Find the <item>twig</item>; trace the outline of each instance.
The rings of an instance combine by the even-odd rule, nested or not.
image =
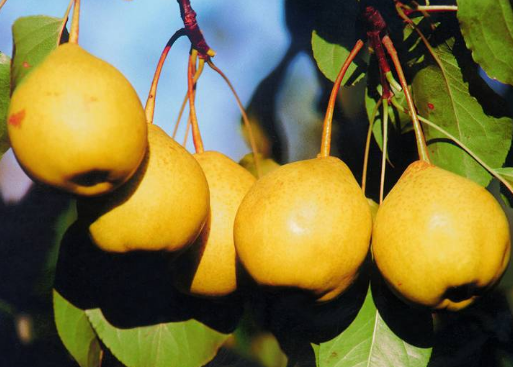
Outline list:
[[[197,49],[199,58],[206,58],[215,56],[215,52],[209,47],[201,31],[196,19],[196,12],[193,10],[189,0],[177,0],[180,8],[180,12],[184,25],[187,35],[192,45],[192,48]]]
[[[380,81],[383,88],[383,92],[382,97],[388,99],[392,97],[392,93],[388,84],[387,77],[390,73],[390,68],[380,37],[382,32],[386,31],[386,22],[377,9],[371,6],[366,6],[363,12],[363,17],[367,24],[367,35],[370,45],[375,52],[380,73]]]

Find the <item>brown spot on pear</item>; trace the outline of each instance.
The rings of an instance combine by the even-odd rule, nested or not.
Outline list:
[[[393,291],[403,299],[411,303],[434,309],[459,310],[469,305],[498,281],[505,270],[510,256],[510,236],[508,222],[501,207],[491,194],[482,187],[470,180],[422,161],[416,161],[409,166],[380,206],[377,214],[373,233],[372,248],[374,259],[380,271]]]
[[[259,285],[272,289],[291,288],[306,292],[320,302],[332,300],[346,290],[355,280],[368,252],[372,226],[370,207],[362,191],[348,167],[339,158],[326,157],[300,161],[284,165],[258,180],[242,201],[235,220],[234,235],[236,250],[243,266]]]
[[[194,156],[204,171],[210,190],[210,218],[195,243],[173,263],[177,288],[186,293],[197,296],[206,297],[222,297],[234,293],[237,289],[237,263],[233,237],[233,227],[236,213],[244,196],[256,180],[251,174],[232,160],[219,152],[211,151],[194,154]]]
[[[8,132],[12,148],[21,166],[32,179],[75,194],[91,196],[109,192],[128,180],[137,169],[145,154],[147,142],[146,119],[140,100],[128,80],[113,66],[93,56],[76,44],[63,44],[51,53],[14,91],[8,113]],[[72,179],[85,172],[106,172],[101,180],[92,185],[82,185],[80,180]],[[85,103],[90,95],[98,99],[95,104]],[[24,119],[20,114],[24,110]]]
[[[148,128],[148,153],[135,175],[126,183],[112,193],[98,197],[81,199],[78,203],[79,217],[89,223],[89,232],[94,243],[105,251],[121,253],[133,250],[178,252],[186,248],[195,241],[207,220],[209,212],[209,193],[208,184],[201,168],[192,155],[157,126],[150,124]]]
[[[19,111],[19,112],[11,114],[8,119],[8,124],[9,124],[15,127],[20,127],[25,117],[25,110],[24,110]]]

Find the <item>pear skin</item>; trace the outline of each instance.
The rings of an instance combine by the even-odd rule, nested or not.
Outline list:
[[[127,79],[111,65],[95,57],[77,45],[68,43],[60,46],[49,55],[14,91],[8,113],[7,126],[11,146],[21,166],[32,179],[75,194],[90,196],[107,193],[124,183],[134,174],[145,154],[147,142],[147,131],[145,114],[137,94]]]
[[[234,293],[237,289],[237,272],[236,255],[233,236],[233,227],[236,213],[243,198],[256,180],[249,172],[232,160],[219,152],[211,151],[194,154],[194,156],[204,171],[210,190],[210,218],[195,243],[173,263],[177,288],[184,292],[195,296],[206,297],[223,297]]]
[[[203,171],[192,155],[157,126],[149,123],[148,128],[149,149],[145,159],[136,173],[126,184],[109,194],[93,198],[83,198],[78,203],[79,217],[89,223],[89,233],[94,243],[105,251],[119,253],[137,250],[178,252],[183,250],[195,241],[207,220],[209,213],[209,188]]]
[[[326,157],[295,162],[282,166],[258,180],[242,201],[235,220],[234,234],[236,250],[242,264],[257,284],[271,289],[290,288],[305,292],[320,302],[332,300],[346,290],[356,278],[369,250],[372,222],[370,207],[362,191],[348,167],[339,158]]]
[[[508,222],[500,205],[488,191],[470,180],[422,161],[416,161],[410,165],[379,207],[374,226],[372,248],[374,259],[381,273],[393,291],[408,302],[433,309],[459,310],[466,307],[496,283],[504,272],[510,258],[510,236]]]

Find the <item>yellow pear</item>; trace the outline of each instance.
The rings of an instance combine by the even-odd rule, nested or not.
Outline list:
[[[381,273],[393,291],[407,301],[434,309],[458,310],[467,306],[497,282],[505,270],[510,257],[510,237],[507,219],[499,204],[487,190],[472,181],[422,161],[416,161],[410,165],[379,207],[374,226],[372,248],[374,259]]]
[[[319,302],[332,300],[347,289],[357,277],[358,271],[368,252],[372,226],[370,207],[362,191],[348,167],[340,159],[333,157],[321,157],[284,165],[258,180],[242,201],[235,220],[234,235],[236,250],[243,266],[257,283],[265,287],[298,289],[312,295]]]
[[[259,159],[261,174],[263,176],[275,170],[281,166],[277,162],[270,158],[266,158],[261,154],[258,153],[257,155]],[[258,177],[258,174],[253,153],[247,153],[239,162],[239,164],[251,173],[253,176]]]
[[[137,94],[127,79],[111,65],[93,56],[76,44],[67,43],[60,46],[47,57],[14,91],[8,114],[8,133],[12,148],[20,164],[29,176],[35,180],[73,193],[88,196],[102,194],[112,190],[128,180],[136,170],[144,157],[147,143],[147,135],[145,115]]]
[[[209,212],[209,189],[204,173],[194,157],[156,125],[148,124],[148,153],[136,174],[125,184],[112,193],[98,197],[81,199],[78,203],[79,217],[90,223],[89,228],[90,235],[95,244],[106,251],[121,253],[134,250],[158,251],[163,250],[173,252],[182,250],[194,242],[207,220]]]
[[[219,152],[209,151],[194,155],[205,173],[210,191],[210,218],[196,241],[174,264],[174,270],[177,288],[192,295],[207,297],[219,297],[226,296],[236,291],[237,287],[237,272],[236,255],[233,237],[233,228],[236,212],[244,196],[256,180],[249,172],[232,160]]]

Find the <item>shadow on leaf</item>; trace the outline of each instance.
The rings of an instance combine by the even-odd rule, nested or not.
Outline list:
[[[431,312],[427,310],[413,307],[405,303],[395,296],[388,287],[380,274],[374,269],[371,282],[371,287],[375,305],[385,323],[397,336],[409,344],[421,348],[428,348],[433,346],[434,341],[433,322]]]
[[[282,349],[289,359],[289,365],[306,366],[315,365],[315,356],[311,344],[318,344],[333,338],[347,328],[355,318],[364,301],[369,281],[368,272],[364,267],[355,283],[339,297],[329,302],[316,304],[310,295],[294,289],[279,289],[255,291],[251,300],[253,316],[258,324],[275,335]]]
[[[55,288],[63,297],[76,306],[82,309],[100,308],[106,319],[117,328],[130,328],[195,319],[225,334],[234,330],[242,313],[242,302],[235,297],[231,299],[217,302],[195,298],[181,294],[172,285],[169,254],[157,252],[133,252],[125,254],[110,254],[99,249],[91,242],[85,225],[77,221],[67,231],[61,244],[56,277]]]

